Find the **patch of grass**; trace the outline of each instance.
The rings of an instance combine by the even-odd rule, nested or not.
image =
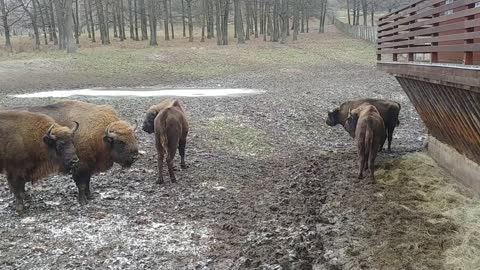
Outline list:
[[[433,235],[430,237],[445,237],[439,233],[452,234],[449,243],[445,243],[447,249],[443,252],[445,269],[480,269],[480,198],[470,193],[468,189],[458,184],[429,157],[424,153],[408,154],[394,161],[385,163],[384,167],[376,171],[377,181],[388,186],[402,187],[402,193],[403,201],[414,202],[415,208],[421,212],[429,214],[425,216],[428,224],[446,225],[442,227],[453,231],[437,231],[437,235]],[[453,228],[447,224],[454,224]]]
[[[236,154],[247,156],[257,156],[270,155],[273,150],[273,146],[264,133],[259,130],[252,127],[246,123],[233,118],[228,118],[224,116],[218,116],[207,120],[201,127],[203,130],[202,134],[206,134],[204,139],[205,143],[213,147]]]

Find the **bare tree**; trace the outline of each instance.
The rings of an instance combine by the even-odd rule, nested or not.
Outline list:
[[[88,11],[89,15],[88,15],[90,23],[92,38],[92,42],[94,42],[95,44],[96,40],[95,25],[93,17],[92,5],[91,2],[93,0],[86,0],[88,3]],[[88,19],[87,20],[88,22]],[[88,28],[88,25],[87,26]]]
[[[43,15],[43,11],[45,8],[45,6],[43,10],[41,5],[39,1],[40,0],[32,0],[37,2],[38,12],[40,16],[40,18],[42,25],[42,29],[44,37],[44,44],[47,45],[48,45],[48,39],[47,35],[46,26],[45,20]]]
[[[9,11],[6,6],[5,1],[6,0],[0,0],[0,10],[2,17],[3,26],[5,35],[5,48],[6,46],[7,50],[12,51],[11,39],[10,32],[10,26],[8,22]]]
[[[138,0],[139,4],[140,13],[141,27],[142,36],[142,40],[148,40],[147,25],[147,19],[145,7],[145,0]],[[148,1],[150,0],[146,0]]]
[[[234,0],[234,16],[236,31],[237,32],[238,44],[244,44],[245,42],[243,28],[243,23],[241,11],[240,0]]]
[[[164,8],[163,7],[164,26],[165,24],[164,31],[165,39],[167,42],[170,38],[169,37],[169,33],[168,20],[169,22],[168,15],[168,5],[167,0],[163,0],[163,4]]]
[[[149,8],[149,16],[150,36],[150,44],[151,46],[155,46],[158,45],[157,40],[157,31],[156,26],[157,28],[156,11],[156,1],[154,0],[147,0],[149,5],[148,10]],[[168,24],[167,24],[165,28],[168,28]]]
[[[36,1],[30,1],[26,3],[22,0],[17,0],[17,1],[29,17],[34,31],[35,41],[35,45],[34,47],[37,51],[40,47],[40,40],[37,22],[37,10]],[[30,12],[29,6],[30,2],[32,5],[32,9]]]
[[[189,38],[189,42],[193,42],[194,41],[193,32],[193,24],[192,7],[192,0],[186,0],[187,4],[188,22]]]

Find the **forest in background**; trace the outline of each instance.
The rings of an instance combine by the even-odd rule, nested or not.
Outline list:
[[[81,42],[101,43],[108,46],[113,38],[121,42],[128,39],[135,41],[148,41],[151,46],[158,45],[158,32],[162,30],[165,41],[181,37],[193,42],[195,29],[200,32],[199,38],[202,42],[209,39],[215,40],[218,45],[228,45],[229,37],[232,33],[238,44],[242,44],[253,38],[261,38],[265,41],[286,43],[288,37],[295,41],[300,33],[310,32],[311,18],[316,18],[319,33],[324,32],[327,16],[335,16],[338,10],[347,11],[349,24],[374,24],[374,14],[391,10],[412,1],[406,0],[329,0],[153,0],[0,0],[0,36],[4,51],[14,52],[13,41],[16,37],[31,37],[33,50],[38,50],[43,46],[65,50],[70,53],[75,52]]]

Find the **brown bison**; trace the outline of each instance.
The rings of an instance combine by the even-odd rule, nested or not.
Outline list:
[[[74,138],[74,141],[80,161],[77,169],[73,171],[73,178],[78,188],[79,192],[78,199],[81,204],[87,203],[87,199],[91,199],[90,182],[91,177],[96,173],[107,171],[116,163],[124,167],[129,167],[135,162],[138,156],[138,144],[134,128],[128,123],[120,119],[112,107],[103,105],[97,105],[79,101],[63,101],[51,105],[20,108],[15,108],[18,110],[25,110],[43,113],[50,116],[55,119],[58,123],[63,124],[70,122],[74,119],[80,123],[80,128]]]
[[[173,166],[173,161],[178,147],[181,158],[181,168],[186,168],[185,159],[186,138],[188,134],[188,123],[183,110],[178,101],[170,99],[166,99],[157,105],[150,107],[146,114],[145,120],[143,124],[143,130],[148,133],[155,133],[158,167],[158,183],[163,183],[163,160],[166,159],[171,182],[176,182]]]
[[[43,114],[26,112],[12,111],[0,111],[0,173],[6,173],[8,183],[12,192],[16,199],[16,210],[21,212],[24,208],[25,188],[25,182],[34,182],[53,173],[60,172],[69,172],[76,167],[79,161],[73,142],[74,135],[80,125],[75,121],[75,127],[71,128],[65,127],[58,124],[51,118]]]
[[[388,139],[388,151],[391,151],[391,144],[393,137],[393,133],[395,129],[400,123],[398,119],[401,108],[401,105],[398,103],[393,101],[376,99],[360,99],[362,100],[350,101],[346,102],[340,105],[340,107],[328,112],[328,117],[325,123],[330,126],[335,126],[339,124],[345,127],[345,122],[348,116],[349,111],[355,109],[364,104],[374,105],[378,111],[383,119]],[[350,134],[352,138],[355,136],[355,128],[352,130],[347,130]],[[385,142],[385,139],[380,146],[380,151],[382,150]]]
[[[345,127],[348,131],[355,129],[355,137],[357,145],[358,154],[359,172],[358,178],[362,180],[364,170],[368,168],[370,178],[374,181],[374,165],[377,154],[380,148],[381,143],[385,141],[385,128],[383,120],[375,106],[365,104],[353,110],[349,113],[345,122]]]

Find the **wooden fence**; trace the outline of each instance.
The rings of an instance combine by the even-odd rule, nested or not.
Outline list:
[[[480,64],[480,0],[458,0],[454,1],[438,0],[422,0],[382,17],[378,22],[377,63],[379,68],[395,75],[425,124],[434,140],[442,143],[454,149],[461,156],[480,165],[480,66],[474,66]],[[460,159],[452,158],[450,154],[438,154],[438,150],[432,152],[437,153],[436,159],[445,167],[451,169],[452,174],[480,192],[480,171],[478,166],[465,175],[464,165],[451,166]],[[422,56],[423,63],[417,61],[418,56]]]
[[[375,43],[377,38],[377,27],[368,26],[362,25],[351,25],[347,23],[345,23],[341,21],[336,18],[334,18],[334,25],[341,31],[355,38],[362,39],[366,40],[370,42]]]

